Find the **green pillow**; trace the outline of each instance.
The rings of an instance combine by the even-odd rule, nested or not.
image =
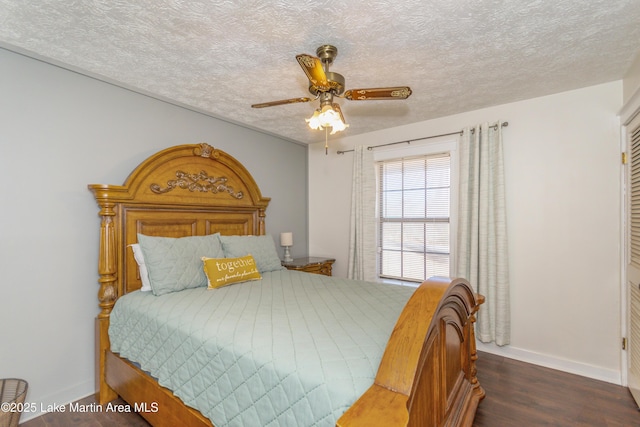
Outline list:
[[[144,256],[145,263],[147,267],[152,291],[155,296],[190,288],[207,286],[207,280],[202,267],[202,257],[221,258],[224,254],[219,237],[219,233],[206,236],[192,236],[177,238],[150,236],[138,234],[138,240]]]
[[[251,254],[255,260],[258,269],[260,273],[284,269],[277,253],[272,235],[248,236],[227,236],[221,235],[220,238],[224,251],[225,257],[232,258],[242,257]]]

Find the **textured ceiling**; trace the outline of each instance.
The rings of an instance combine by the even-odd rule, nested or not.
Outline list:
[[[271,2],[256,0],[93,0],[0,0],[0,46],[202,111],[213,116],[302,143],[324,141],[324,132],[310,130],[303,119],[310,116],[318,102],[257,109],[249,108],[254,103],[308,96],[308,82],[294,55],[301,53],[314,54],[320,44],[334,44],[339,52],[331,70],[346,76],[346,88],[410,85],[414,93],[407,101],[338,101],[350,126],[342,135],[353,135],[615,80],[622,78],[640,50],[640,0],[370,0],[366,1],[282,0]]]

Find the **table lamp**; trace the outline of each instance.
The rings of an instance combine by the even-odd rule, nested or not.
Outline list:
[[[294,261],[290,254],[290,248],[293,244],[293,237],[292,232],[284,232],[280,234],[280,240],[281,246],[285,247],[284,252],[284,257],[283,261],[286,262],[290,262]]]

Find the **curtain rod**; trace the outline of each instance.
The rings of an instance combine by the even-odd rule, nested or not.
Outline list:
[[[446,136],[457,135],[461,135],[463,131],[461,131],[442,134],[429,136],[415,139],[395,142],[372,146],[367,147],[368,150],[372,150],[375,148],[393,145],[406,143],[407,144],[418,141],[435,138]],[[341,150],[337,151],[337,154],[342,154],[355,151],[353,148],[349,150]],[[508,122],[503,122],[500,127],[508,127]],[[493,128],[497,130],[498,125],[496,124],[488,127]],[[472,133],[476,130],[472,129]]]

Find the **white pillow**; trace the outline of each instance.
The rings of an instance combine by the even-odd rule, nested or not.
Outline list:
[[[138,265],[141,279],[142,283],[141,291],[151,291],[151,287],[148,272],[140,245],[137,243],[129,245],[132,248],[135,260]]]

